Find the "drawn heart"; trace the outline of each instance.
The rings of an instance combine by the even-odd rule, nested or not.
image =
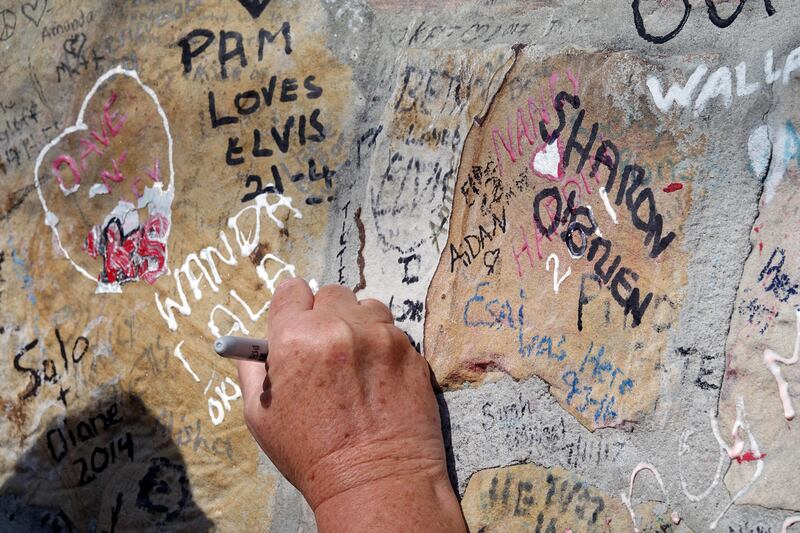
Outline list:
[[[34,169],[34,184],[44,211],[44,223],[52,229],[55,252],[69,261],[77,272],[97,284],[96,293],[122,292],[122,285],[143,280],[150,285],[169,271],[167,245],[170,231],[174,183],[172,140],[168,120],[155,92],[141,81],[136,71],[117,66],[100,76],[83,101],[76,122],[66,128],[39,152]],[[84,41],[75,35],[64,49],[69,53],[79,53]]]
[[[85,34],[81,33],[80,34],[76,34],[64,41],[63,48],[65,52],[74,57],[79,57],[83,50],[86,40]]]
[[[35,0],[32,2],[22,4],[21,10],[24,16],[30,20],[37,28],[46,10],[47,0]]]
[[[270,0],[238,0],[241,5],[248,11],[252,18],[258,18],[270,2]]]

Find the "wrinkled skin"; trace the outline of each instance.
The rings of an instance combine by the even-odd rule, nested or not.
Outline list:
[[[238,361],[239,379],[244,397],[245,420],[253,436],[281,473],[302,493],[315,512],[319,531],[465,531],[463,518],[448,478],[438,409],[431,383],[429,367],[394,323],[389,309],[376,299],[359,301],[351,291],[339,286],[324,286],[315,296],[304,280],[295,277],[279,286],[270,305],[268,364]]]

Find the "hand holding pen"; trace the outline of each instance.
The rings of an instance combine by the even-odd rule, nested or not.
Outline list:
[[[439,412],[427,363],[413,348],[404,332],[397,328],[387,306],[374,299],[358,300],[352,291],[340,286],[325,286],[315,296],[303,279],[295,278],[282,283],[273,294],[268,317],[269,344],[260,340],[220,339],[219,351],[224,355],[236,357],[247,428],[278,469],[302,493],[316,514],[319,531],[357,531],[465,531],[459,505],[448,479]],[[263,360],[269,354],[268,366]]]

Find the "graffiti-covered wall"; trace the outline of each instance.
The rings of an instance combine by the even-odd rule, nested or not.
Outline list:
[[[525,0],[132,0],[7,0],[0,3],[0,377],[0,530],[124,531],[133,529],[314,531],[313,513],[257,448],[243,425],[241,396],[233,365],[210,350],[216,336],[265,334],[272,291],[285,276],[303,276],[315,286],[336,282],[384,301],[437,375],[451,475],[472,531],[674,531],[781,532],[800,521],[796,405],[800,398],[800,195],[800,31],[795,0]]]

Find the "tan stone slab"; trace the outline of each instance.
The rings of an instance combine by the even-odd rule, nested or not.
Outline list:
[[[692,172],[681,176],[675,166],[680,156],[689,157],[673,134],[655,129],[660,120],[623,88],[614,72],[644,72],[642,60],[623,54],[569,53],[542,61],[522,50],[486,115],[475,122],[467,138],[456,182],[448,239],[428,293],[424,351],[442,385],[454,389],[502,371],[519,380],[535,374],[547,381],[559,402],[589,428],[614,425],[626,420],[637,420],[652,409],[660,388],[659,369],[669,330],[682,304],[686,259],[682,244],[682,226],[689,209]],[[513,98],[510,81],[531,81],[527,94]],[[606,144],[607,166],[596,162],[603,159],[602,143],[608,141],[617,146],[617,158]],[[600,187],[605,187],[616,224],[601,198]],[[561,235],[573,223],[571,250]],[[618,167],[613,180],[608,166]],[[579,151],[590,144],[584,159]]]
[[[569,472],[558,467],[548,468],[527,464],[486,470],[474,474],[470,480],[462,501],[462,508],[471,531],[490,532],[511,532],[536,531],[546,532],[627,531],[632,530],[631,515],[619,496],[613,496],[583,481]],[[645,502],[639,504],[633,503],[639,531],[689,531],[685,526],[673,524],[663,503]]]

